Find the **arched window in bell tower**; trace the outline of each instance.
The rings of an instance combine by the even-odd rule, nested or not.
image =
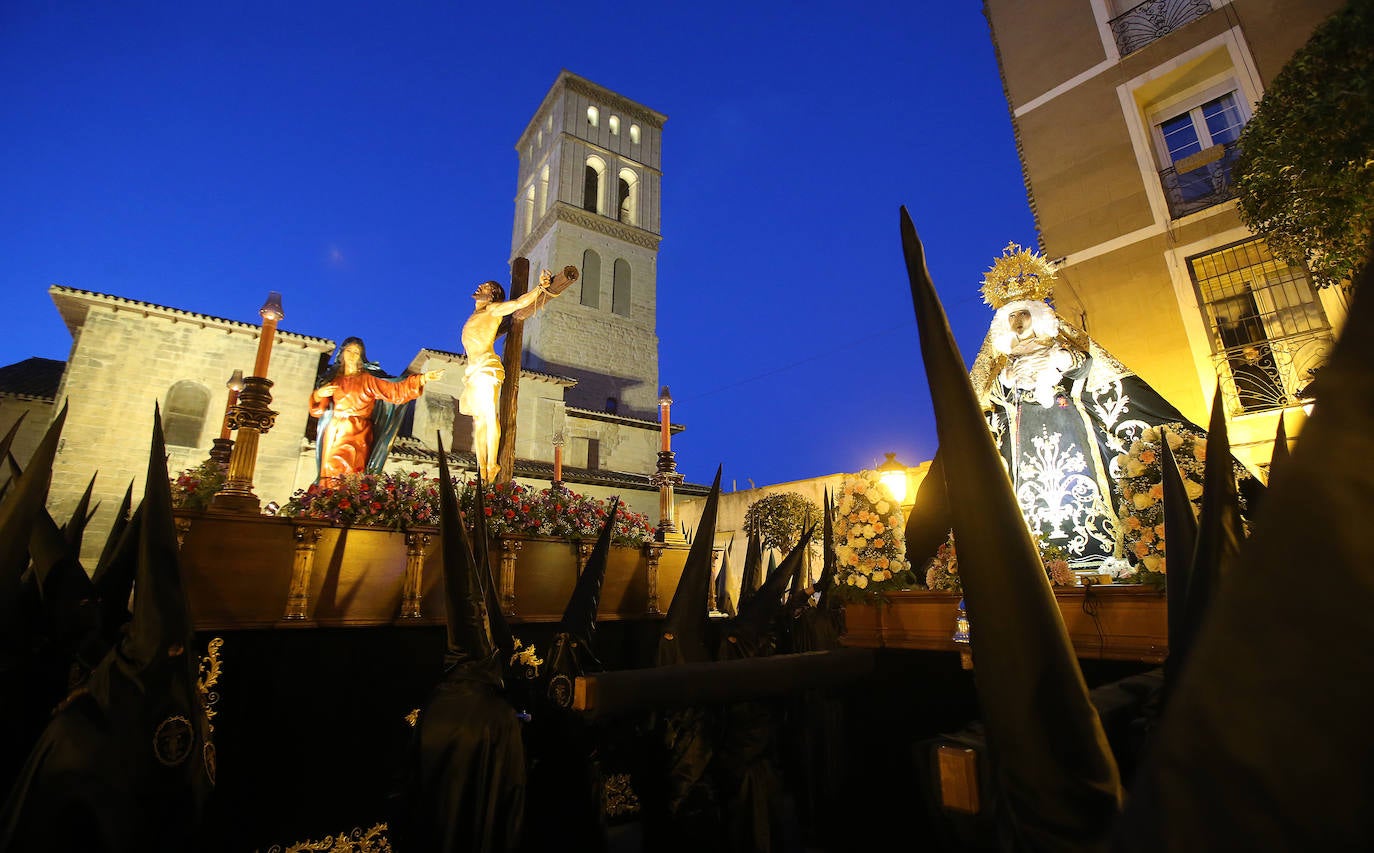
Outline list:
[[[627,261],[618,257],[613,264],[613,272],[612,313],[628,317],[631,312],[631,268]]]
[[[595,106],[588,106],[586,113],[588,125],[594,128],[599,126],[599,109]]]
[[[601,197],[603,178],[606,168],[605,162],[594,156],[589,156],[586,160],[586,165],[584,175],[584,190],[583,209],[596,213],[602,213],[604,209]]]
[[[598,253],[588,248],[584,253],[581,274],[579,278],[581,290],[580,303],[585,306],[599,308],[600,270],[600,259]]]
[[[539,187],[538,210],[540,216],[547,212],[549,205],[549,199],[548,192],[549,188],[550,172],[549,165],[545,164],[542,169],[540,177]]]
[[[618,220],[628,225],[636,224],[635,212],[637,208],[638,182],[636,173],[632,170],[625,168],[620,171],[618,180],[617,215]]]
[[[532,183],[526,190],[524,204],[524,232],[527,236],[531,231],[533,226],[535,202],[535,188]]]

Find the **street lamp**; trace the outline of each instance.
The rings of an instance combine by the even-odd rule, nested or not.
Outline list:
[[[895,458],[895,453],[887,452],[885,461],[876,467],[880,481],[889,491],[898,505],[904,505],[908,488],[907,467]]]

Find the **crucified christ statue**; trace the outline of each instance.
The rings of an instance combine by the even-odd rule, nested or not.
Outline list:
[[[503,286],[495,281],[488,281],[478,286],[473,295],[475,308],[461,330],[461,342],[468,361],[464,376],[465,384],[459,400],[460,412],[472,416],[474,449],[482,481],[493,483],[501,471],[497,461],[502,427],[498,413],[501,390],[505,375],[502,359],[494,351],[496,339],[506,331],[510,321],[528,319],[578,278],[576,267],[568,266],[555,277],[548,269],[541,272],[539,285],[528,293],[508,301]]]

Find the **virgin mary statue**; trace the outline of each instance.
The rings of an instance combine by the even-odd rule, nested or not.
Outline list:
[[[1112,471],[1113,460],[1150,426],[1187,421],[1179,411],[1085,334],[1061,319],[1050,305],[1054,268],[1037,254],[1012,243],[985,276],[982,290],[985,302],[996,310],[989,330],[971,371],[971,379],[1012,479],[1016,497],[1031,532],[1066,551],[1072,569],[1097,569],[1108,557],[1122,557],[1117,512],[1119,471]]]

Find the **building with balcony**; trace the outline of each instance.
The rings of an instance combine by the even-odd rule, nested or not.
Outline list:
[[[1052,0],[1032,4],[1010,0],[984,0],[1042,252],[1060,264],[1055,307],[1158,389],[1196,423],[1205,423],[1216,388],[1224,397],[1233,448],[1241,459],[1258,470],[1267,465],[1280,412],[1292,436],[1302,427],[1314,375],[1327,356],[1346,311],[1343,292],[1314,289],[1306,270],[1279,261],[1241,221],[1233,195],[1232,171],[1240,133],[1270,82],[1319,24],[1342,4],[1337,0]]]

